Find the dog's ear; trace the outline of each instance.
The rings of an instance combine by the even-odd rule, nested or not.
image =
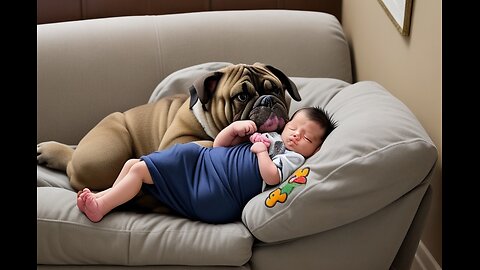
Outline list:
[[[270,65],[264,65],[267,69],[271,71],[278,78],[279,78],[283,85],[287,90],[290,95],[294,100],[299,101],[301,100],[301,98],[297,88],[294,82],[287,77],[283,72],[276,68]]]
[[[213,71],[215,72],[210,72],[202,76],[195,80],[189,90],[190,92],[190,110],[199,99],[202,104],[207,104],[210,99],[217,86],[218,82],[223,75],[223,73],[219,71]]]

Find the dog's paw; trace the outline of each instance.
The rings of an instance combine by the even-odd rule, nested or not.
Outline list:
[[[58,170],[65,171],[68,163],[71,160],[74,149],[67,145],[53,141],[46,142],[42,142],[37,145],[37,163],[40,164],[45,165],[46,167]]]

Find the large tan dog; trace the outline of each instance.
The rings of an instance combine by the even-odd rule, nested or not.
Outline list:
[[[190,91],[190,100],[186,94],[163,98],[156,102],[139,106],[122,113],[116,112],[109,115],[97,124],[79,143],[75,150],[67,145],[53,141],[40,143],[37,148],[37,162],[53,169],[66,171],[73,189],[80,190],[87,186],[93,190],[101,190],[111,187],[126,160],[139,157],[157,150],[164,149],[174,144],[195,141],[205,146],[212,146],[213,140],[220,130],[236,120],[252,119],[256,124],[260,131],[280,131],[287,120],[289,104],[285,95],[286,90],[294,100],[300,101],[300,97],[295,84],[281,71],[271,66],[257,63],[251,65],[240,64],[228,66],[215,72],[209,73],[195,81]]]

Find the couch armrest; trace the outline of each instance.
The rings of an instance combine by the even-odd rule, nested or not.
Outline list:
[[[292,78],[299,89],[302,101],[292,104],[290,110],[293,111],[302,106],[319,106],[326,109],[338,126],[333,130],[323,143],[320,150],[306,161],[287,181],[272,189],[262,193],[251,199],[245,207],[242,214],[243,221],[255,237],[265,242],[275,242],[314,234],[340,227],[366,217],[381,210],[411,193],[416,193],[409,200],[409,215],[402,216],[408,224],[399,224],[397,229],[406,231],[427,188],[437,157],[437,149],[420,123],[409,109],[389,92],[376,82],[366,81],[349,84],[337,80],[322,78]]]

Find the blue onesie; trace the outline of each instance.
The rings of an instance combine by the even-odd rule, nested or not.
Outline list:
[[[141,157],[146,163],[155,185],[144,184],[143,187],[160,201],[173,210],[192,219],[200,220],[211,223],[227,223],[240,219],[243,208],[250,199],[268,188],[260,174],[257,157],[250,149],[252,144],[248,142],[236,146],[205,148],[195,143],[177,144],[167,149],[149,154]],[[277,168],[282,182],[286,180],[305,160],[302,155],[286,149],[278,133],[267,133],[267,137],[270,141],[269,154]]]
[[[261,192],[263,181],[260,174],[256,154],[250,151],[251,143],[247,142],[231,147],[220,147],[206,148],[195,143],[177,144],[167,149],[141,157],[146,163],[155,185],[144,184],[143,187],[160,201],[176,212],[192,219],[199,220],[210,223],[226,223],[240,220],[243,208],[249,200]]]

